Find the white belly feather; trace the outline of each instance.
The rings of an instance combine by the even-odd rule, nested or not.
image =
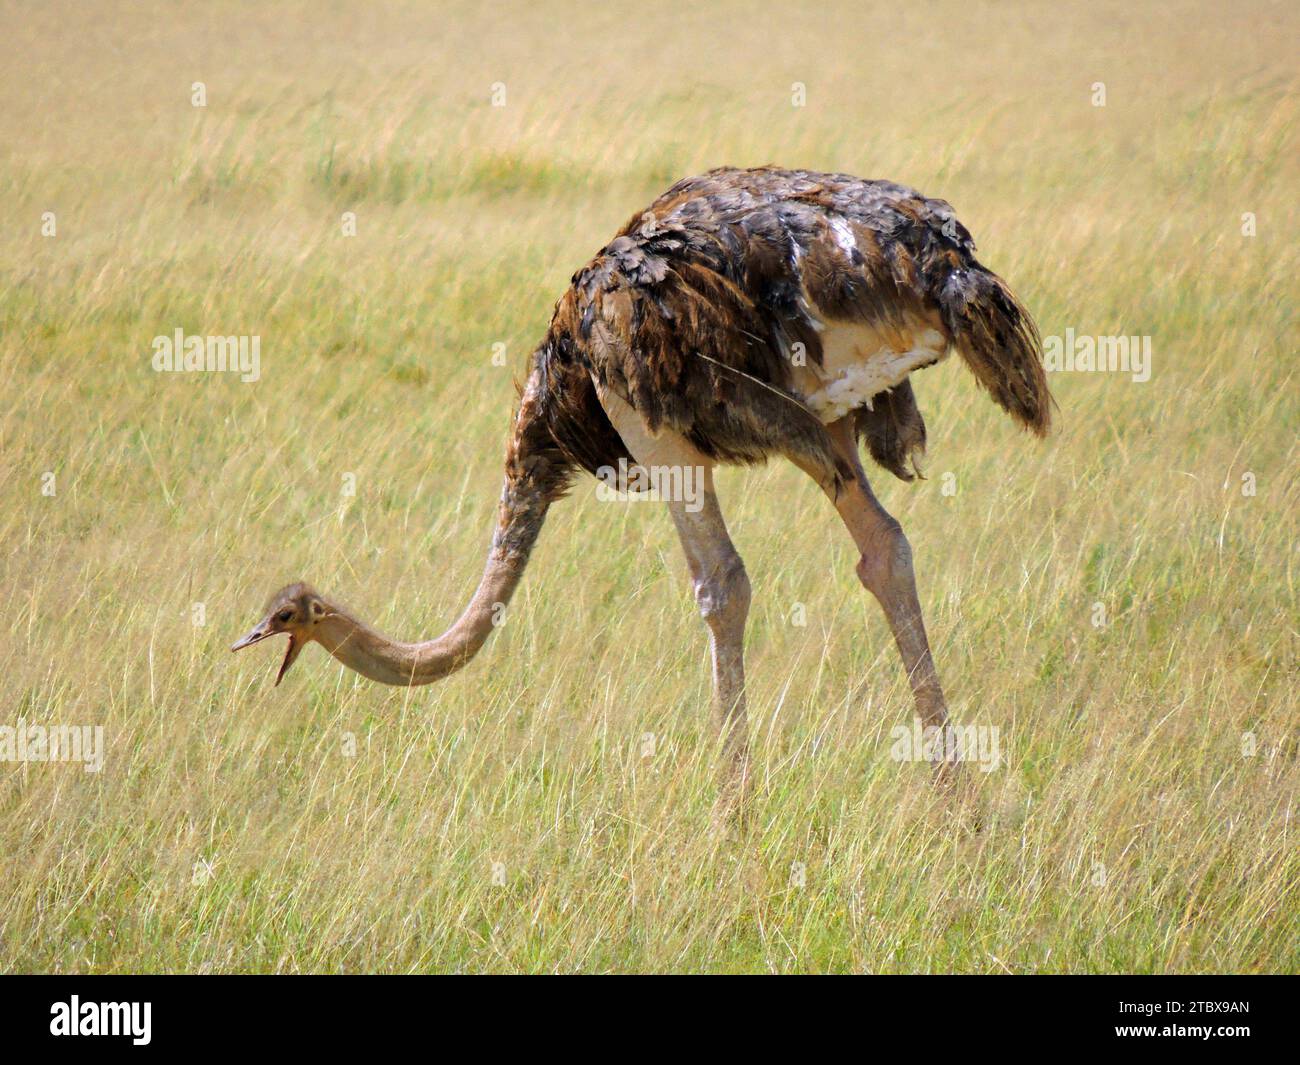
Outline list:
[[[828,323],[820,332],[823,353],[822,366],[810,364],[803,368],[806,372],[797,375],[796,382],[807,406],[825,423],[829,424],[861,406],[870,407],[874,396],[901,383],[914,369],[940,361],[947,353],[947,342],[937,330],[922,326],[901,337],[891,337],[892,343],[872,328],[855,324]]]

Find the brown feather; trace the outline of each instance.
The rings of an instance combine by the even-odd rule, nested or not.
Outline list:
[[[599,404],[592,378],[630,403],[652,432],[668,426],[718,462],[749,463],[780,453],[833,478],[839,475],[825,428],[799,397],[791,357],[800,352],[814,366],[824,359],[819,333],[829,321],[867,324],[890,343],[905,344],[916,322],[933,322],[1001,407],[1035,432],[1046,432],[1051,402],[1033,321],[1003,282],[974,259],[974,243],[947,204],[893,183],[767,167],[749,170],[720,169],[679,182],[629,223],[594,259],[578,272],[556,306],[547,337],[535,353],[511,452],[539,456],[539,468],[529,475],[548,498],[563,491],[573,467],[594,471],[630,456]],[[854,412],[855,426],[875,461],[907,481],[913,478],[926,430],[907,380]]]

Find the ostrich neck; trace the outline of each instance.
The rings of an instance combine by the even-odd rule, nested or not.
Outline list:
[[[526,567],[529,554],[542,525],[550,501],[541,493],[522,493],[508,480],[500,506],[498,524],[480,583],[460,618],[444,634],[424,642],[406,643],[390,639],[341,608],[334,606],[318,624],[314,638],[344,665],[369,678],[384,683],[403,686],[428,684],[461,668],[480,650],[496,626],[504,621],[504,611]]]

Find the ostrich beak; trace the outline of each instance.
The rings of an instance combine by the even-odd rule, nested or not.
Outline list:
[[[278,686],[281,680],[293,663],[298,655],[303,645],[295,635],[290,634],[289,641],[286,653],[276,678],[275,686]]]
[[[267,621],[264,621],[230,647],[232,652],[240,650],[259,642],[274,634]]]
[[[231,646],[231,651],[237,651],[262,641],[267,638],[279,634],[272,628],[269,619],[261,623],[250,632]],[[283,677],[295,660],[305,642],[299,639],[294,633],[290,632],[288,644],[285,655],[276,678],[275,685],[279,684]]]

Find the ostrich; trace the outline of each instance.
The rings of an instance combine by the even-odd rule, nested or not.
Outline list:
[[[276,685],[308,642],[316,641],[344,665],[375,681],[402,686],[428,684],[464,666],[482,647],[518,584],[549,508],[580,470],[601,476],[614,468],[692,470],[703,486],[702,500],[666,502],[689,567],[698,609],[708,630],[724,786],[748,780],[743,639],[752,586],[727,530],[713,485],[714,465],[754,463],[781,454],[810,476],[832,503],[858,548],[857,577],[882,606],[912,688],[917,715],[925,727],[945,727],[949,716],[922,620],[908,539],[873,494],[858,453],[861,440],[874,461],[904,481],[914,480],[927,434],[907,376],[956,350],[981,386],[1020,424],[1039,436],[1047,434],[1051,403],[1035,324],[1004,282],[975,259],[975,244],[948,204],[891,182],[764,167],[719,169],[680,181],[632,219],[594,259],[575,274],[531,360],[506,452],[504,485],[485,569],[468,607],[442,636],[419,643],[394,642],[305,584],[293,584],[274,594],[260,623],[231,648],[239,650],[281,632],[290,637]],[[940,762],[937,775],[950,778],[954,770]]]

